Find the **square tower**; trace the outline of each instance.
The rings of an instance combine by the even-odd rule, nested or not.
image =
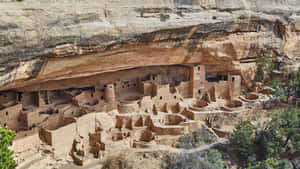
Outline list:
[[[205,79],[205,65],[195,65],[191,66],[191,92],[193,97],[199,97],[203,94]]]

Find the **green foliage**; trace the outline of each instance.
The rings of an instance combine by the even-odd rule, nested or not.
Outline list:
[[[278,112],[273,115],[270,121],[265,122],[263,126],[256,129],[254,134],[254,128],[249,121],[244,121],[239,123],[236,127],[236,129],[230,139],[231,144],[233,148],[242,160],[248,162],[248,169],[262,169],[266,168],[281,169],[289,169],[292,165],[287,161],[279,161],[280,157],[288,155],[296,156],[300,156],[300,112],[295,108],[288,108],[283,111]]]
[[[160,16],[160,20],[164,22],[169,19],[170,19],[170,15],[166,14],[162,14],[161,12]]]
[[[0,169],[13,169],[17,167],[17,163],[14,161],[13,156],[13,151],[12,151],[8,148],[11,144],[13,140],[16,135],[16,133],[15,132],[10,130],[6,127],[7,128],[2,128],[0,125]]]
[[[275,165],[275,160],[274,158],[270,158],[266,160],[261,162],[262,161],[254,161],[256,162],[253,161],[251,165],[250,163],[247,169],[274,169]]]
[[[178,141],[176,145],[177,148],[182,148],[189,149],[198,147],[204,144],[209,144],[217,140],[217,137],[207,129],[203,127],[201,128],[199,128],[192,132],[182,136],[178,139]]]
[[[300,119],[300,115],[299,111],[295,108],[288,108],[283,111],[275,113],[272,117],[272,120],[266,123],[264,128],[263,128],[257,132],[256,143],[260,150],[259,154],[261,159],[265,159],[271,157],[278,157],[282,153],[288,153],[289,150],[298,155],[300,151],[300,131],[299,133],[300,127],[299,121]]]
[[[297,98],[300,98],[300,71],[297,71],[295,79],[295,93]]]
[[[256,141],[258,146],[259,146],[262,153],[260,153],[262,160],[270,157],[278,157],[282,153],[288,153],[288,151],[291,151],[298,155],[300,151],[300,131],[299,133],[300,127],[299,121],[300,119],[300,115],[299,111],[295,108],[288,108],[283,111],[275,113],[272,117],[272,120],[266,123],[264,128],[260,130],[257,135]]]
[[[243,159],[248,159],[246,158],[254,153],[254,143],[253,141],[254,137],[253,130],[254,132],[254,127],[251,123],[250,121],[242,121],[236,125],[236,128],[233,134],[230,138],[230,141],[233,148],[235,152],[239,154]]]
[[[263,56],[256,59],[257,66],[257,70],[256,77],[255,76],[256,81],[263,82],[264,82],[269,79],[270,79],[271,75],[272,72],[274,68],[274,63],[273,65],[272,59],[271,57]]]
[[[186,153],[181,153],[177,155],[170,155],[170,154],[166,156],[165,162],[162,167],[162,168],[171,169],[228,169],[226,161],[222,161],[222,154],[218,151],[214,149],[213,149],[203,153],[202,152]]]
[[[291,73],[291,76],[292,78],[289,84],[291,85],[289,86],[292,90],[292,91],[295,96],[295,97],[300,98],[300,71],[295,72]]]
[[[222,169],[227,168],[226,163],[226,162],[222,160],[222,155],[218,150],[214,149],[210,150],[206,153],[205,162],[207,167],[208,165],[208,168],[217,169]]]
[[[289,161],[285,160],[277,160],[274,158],[269,158],[263,161],[253,161],[250,163],[249,164],[247,169],[293,169],[293,166]]]
[[[294,168],[292,164],[290,164],[292,163],[287,160],[281,160],[277,166],[276,169],[293,169]]]
[[[284,89],[284,85],[279,78],[274,78],[276,79],[272,80],[272,82],[271,86],[274,90],[275,88],[275,90],[274,94],[275,96],[280,98],[280,100],[285,101],[287,101],[288,95],[286,91]]]
[[[267,127],[267,131],[273,130],[278,136],[281,140],[281,145],[280,145],[284,150],[285,152],[289,150],[293,150],[296,154],[300,155],[300,122],[300,111],[295,108],[288,108],[283,111],[284,112],[279,112],[273,116],[272,120],[269,123]],[[292,144],[287,144],[290,142]]]

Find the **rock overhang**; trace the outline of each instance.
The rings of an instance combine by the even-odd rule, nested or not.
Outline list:
[[[230,0],[194,1],[149,1],[140,3],[135,1],[101,1],[102,3],[94,1],[48,2],[31,0],[19,3],[6,3],[0,18],[3,22],[0,26],[2,43],[0,47],[1,65],[1,89],[6,90],[47,81],[71,78],[136,67],[149,66],[199,63],[206,64],[236,65],[240,67],[237,63],[243,58],[255,58],[266,53],[270,55],[288,55],[294,59],[298,53],[297,46],[298,36],[294,28],[297,28],[298,8],[299,3],[295,1],[243,1]],[[275,22],[279,22],[286,27],[289,34],[282,39],[274,33]],[[296,40],[295,45],[288,45],[288,39]],[[126,59],[130,61],[131,65],[121,65],[126,63]],[[166,20],[161,19],[162,15],[168,16]],[[102,63],[113,57],[110,62]],[[116,64],[125,57],[125,61]]]

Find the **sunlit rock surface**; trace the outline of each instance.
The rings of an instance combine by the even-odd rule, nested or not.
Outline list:
[[[220,71],[232,71],[241,74],[244,82],[250,82],[255,73],[255,58],[263,55],[272,56],[278,61],[277,68],[283,72],[300,69],[300,51],[299,47],[300,33],[300,1],[296,0],[165,0],[96,0],[66,1],[26,0],[22,2],[0,2],[0,90],[19,88],[39,84],[46,82],[72,78],[85,77],[101,73],[138,67],[164,65],[172,65],[198,63],[208,65],[214,65],[213,69]],[[76,84],[68,85],[62,84],[55,87],[60,89],[76,87]]]

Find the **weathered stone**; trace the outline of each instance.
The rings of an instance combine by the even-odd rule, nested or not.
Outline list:
[[[200,62],[204,64],[214,62],[216,68],[231,69],[238,72],[246,65],[247,59],[257,57],[263,54],[280,57],[287,56],[287,61],[282,65],[282,69],[293,70],[299,68],[299,10],[300,2],[295,0],[280,1],[270,0],[265,1],[257,0],[217,0],[175,1],[171,0],[163,1],[154,0],[137,2],[137,1],[71,1],[67,2],[57,1],[27,0],[23,2],[2,3],[0,9],[0,64],[0,70],[1,90],[25,86],[51,80],[65,79],[75,77],[82,77],[112,70],[118,70],[149,65],[169,65]],[[168,17],[164,22],[158,18],[161,13]],[[243,79],[249,78],[244,75]]]

